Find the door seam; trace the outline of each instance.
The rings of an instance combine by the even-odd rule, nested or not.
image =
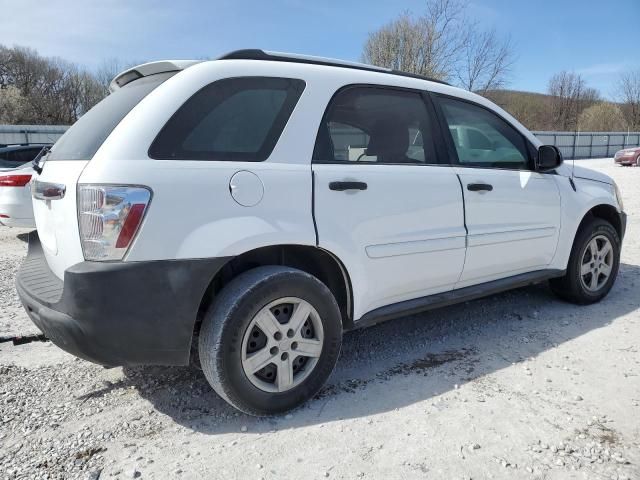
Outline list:
[[[457,286],[461,280],[466,264],[466,259],[468,251],[468,247],[469,239],[468,229],[466,219],[466,202],[462,182],[459,174],[456,172],[455,174],[457,179],[460,186],[461,197],[462,201],[463,215],[463,222],[465,230],[465,243],[463,264],[457,280],[453,285],[452,290],[455,290]]]
[[[313,169],[313,165],[311,165],[311,179],[312,183],[311,188],[311,196],[312,194],[311,203],[311,209],[313,225],[314,225],[315,241],[316,247],[319,247],[319,238],[317,225],[316,221],[315,206],[315,197],[316,199],[315,190],[315,173]]]

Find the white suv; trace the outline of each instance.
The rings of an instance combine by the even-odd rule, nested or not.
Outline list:
[[[300,405],[320,389],[337,362],[343,332],[397,317],[546,280],[560,297],[582,304],[598,301],[610,291],[618,270],[625,219],[618,189],[608,176],[562,164],[558,149],[541,143],[511,116],[484,98],[440,82],[371,66],[246,49],[213,61],[163,61],[137,66],[114,78],[111,94],[70,128],[36,169],[41,171],[31,186],[38,234],[32,234],[28,256],[19,273],[16,287],[31,319],[58,346],[82,358],[110,366],[140,364],[186,365],[199,362],[214,390],[239,410],[256,415],[276,414]]]

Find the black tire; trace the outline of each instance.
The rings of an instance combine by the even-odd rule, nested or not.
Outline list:
[[[620,238],[614,227],[608,222],[602,219],[593,217],[577,232],[568,263],[566,274],[562,277],[550,280],[550,285],[553,292],[561,298],[570,302],[583,305],[595,303],[599,301],[607,295],[615,282],[619,267],[621,244]],[[611,274],[607,280],[597,291],[593,292],[585,288],[580,278],[580,272],[583,255],[590,241],[598,235],[604,235],[611,242],[613,253],[613,262]]]
[[[342,337],[342,326],[340,310],[330,290],[314,276],[297,269],[279,266],[264,266],[242,273],[222,289],[204,317],[199,337],[199,356],[203,372],[213,388],[223,399],[242,412],[257,416],[275,415],[292,409],[304,403],[318,392],[332,372],[339,356]],[[310,303],[319,314],[324,332],[322,351],[313,370],[304,381],[290,390],[279,393],[266,392],[256,387],[247,377],[242,366],[242,343],[245,332],[255,315],[269,303],[284,297],[297,297]]]

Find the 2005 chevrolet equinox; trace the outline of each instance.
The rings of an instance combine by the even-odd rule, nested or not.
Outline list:
[[[556,147],[543,145],[508,113],[478,95],[427,78],[365,65],[245,49],[212,61],[163,61],[144,64],[121,73],[111,83],[111,94],[72,126],[37,165],[32,190],[37,232],[31,235],[28,256],[18,274],[17,289],[30,318],[55,344],[79,357],[108,366],[143,364],[184,365],[198,361],[214,390],[236,408],[253,415],[271,415],[291,409],[316,394],[332,371],[339,355],[343,331],[545,280],[560,297],[579,304],[595,303],[607,295],[616,278],[626,220],[617,186],[609,176],[564,164]]]

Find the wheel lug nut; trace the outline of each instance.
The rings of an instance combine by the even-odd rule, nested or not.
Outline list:
[[[277,355],[279,351],[278,347],[275,347],[275,346],[270,349],[270,354],[273,355]]]
[[[288,359],[288,355],[289,356],[287,352],[283,352],[281,356],[281,360],[283,360],[283,361]]]
[[[288,338],[292,338],[293,337],[295,333],[293,329],[289,329],[287,332],[287,336]]]
[[[277,341],[281,340],[282,338],[282,333],[280,332],[276,332],[274,335],[274,339]]]
[[[298,346],[297,342],[293,342],[291,345],[291,349],[294,350],[296,350]]]

